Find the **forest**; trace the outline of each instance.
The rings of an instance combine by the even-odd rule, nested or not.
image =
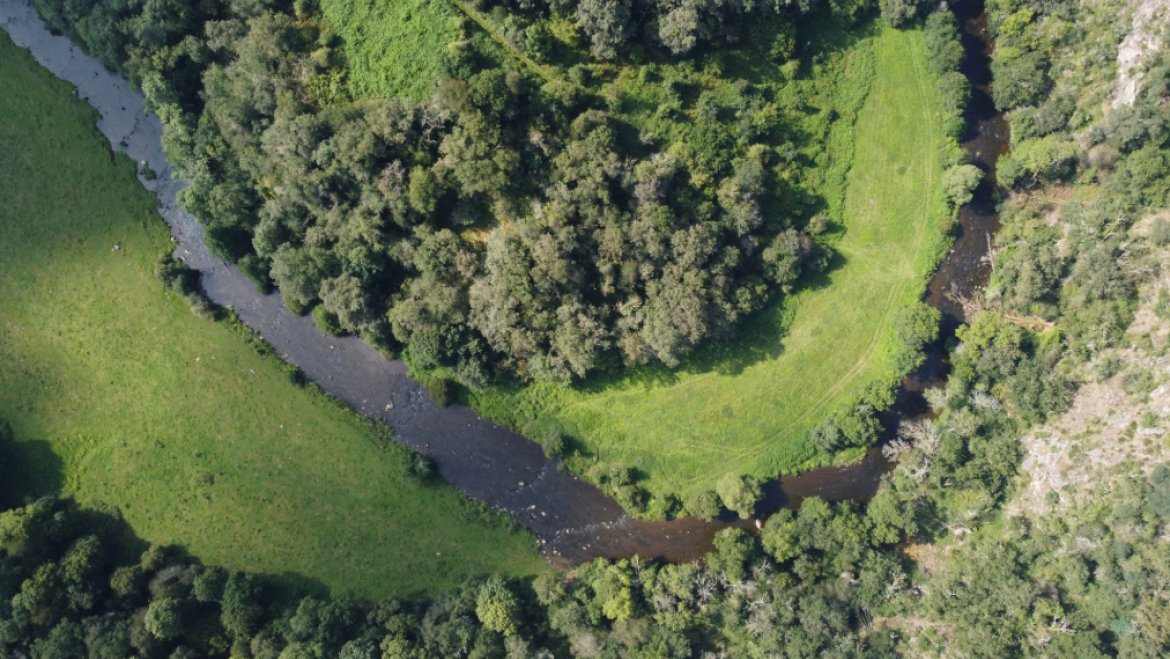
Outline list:
[[[265,287],[276,286],[291,309],[314,313],[326,329],[357,333],[388,352],[404,351],[418,368],[445,366],[468,385],[481,386],[500,376],[563,381],[630,364],[675,364],[703,341],[722,335],[796,284],[801,273],[824,267],[828,255],[815,238],[827,228],[814,201],[793,184],[803,164],[792,159],[791,109],[778,105],[766,83],[709,91],[681,76],[656,81],[648,67],[640,83],[667,97],[648,120],[630,115],[622,98],[605,97],[587,62],[670,59],[696,77],[718,76],[719,59],[698,64],[696,52],[716,52],[741,41],[771,38],[768,55],[781,64],[799,52],[794,25],[817,3],[727,2],[559,2],[477,3],[475,12],[506,13],[505,26],[520,35],[493,48],[463,39],[446,44],[440,54],[442,78],[426,102],[399,96],[351,100],[344,50],[313,2],[129,2],[37,0],[37,7],[52,28],[68,33],[109,66],[140,86],[166,125],[168,156],[190,185],[182,202],[207,225],[210,245]],[[850,20],[864,11],[864,2],[832,2],[829,10]],[[551,31],[570,16],[580,33],[563,43]],[[897,1],[893,15],[913,17],[916,5]]]
[[[768,518],[757,532],[722,530],[704,560],[684,565],[646,559],[606,560],[531,577],[483,574],[451,588],[375,601],[335,592],[281,598],[267,575],[204,564],[179,548],[138,541],[117,516],[54,497],[6,502],[0,517],[0,652],[30,657],[213,656],[292,657],[1010,656],[1157,657],[1170,653],[1170,443],[1170,361],[1170,213],[1170,57],[1156,51],[1141,65],[1140,90],[1129,102],[1117,97],[1117,47],[1130,29],[1130,9],[1115,1],[988,0],[986,19],[996,43],[991,94],[1011,126],[1011,150],[997,165],[1000,228],[989,253],[991,277],[947,348],[951,371],[944,386],[926,392],[931,418],[904,423],[882,450],[895,462],[872,501],[830,503],[813,496]],[[817,209],[786,176],[784,120],[757,134],[754,120],[703,128],[702,96],[684,110],[694,130],[745,130],[717,137],[712,151],[656,150],[655,133],[674,119],[646,123],[649,144],[624,133],[630,117],[589,94],[595,64],[644,57],[694,58],[766,28],[781,59],[798,49],[801,12],[829,12],[848,22],[876,13],[893,25],[954,21],[911,2],[562,1],[462,2],[503,38],[446,52],[434,104],[372,98],[395,80],[346,81],[339,50],[308,0],[282,10],[259,3],[155,5],[40,3],[41,14],[137,82],[167,123],[169,150],[193,184],[185,202],[205,219],[218,249],[300,309],[423,364],[446,366],[472,387],[502,377],[573,379],[613,365],[676,361],[799,283],[799,272],[828,265]],[[972,173],[956,168],[947,188],[953,204],[970,198]],[[542,76],[581,60],[586,62],[569,89]],[[738,488],[731,484],[723,503],[751,510]],[[576,50],[560,51],[569,22],[579,33]],[[1111,409],[1084,412],[1102,392],[1111,392]],[[930,50],[945,59],[954,35]],[[0,423],[0,445],[14,440]]]
[[[635,514],[667,518],[685,513],[685,501],[715,486],[696,466],[710,456],[688,456],[675,445],[712,445],[737,458],[726,468],[740,477],[796,471],[857,455],[876,439],[876,421],[930,330],[901,333],[922,283],[943,253],[948,216],[976,183],[954,144],[968,91],[953,21],[921,2],[800,2],[646,1],[397,3],[389,14],[361,2],[209,2],[176,8],[165,2],[36,1],[46,22],[141,88],[163,123],[167,158],[188,185],[179,201],[204,224],[211,249],[330,334],[356,334],[388,356],[401,356],[442,405],[454,399],[538,442],[565,445],[565,465],[602,487],[609,473],[638,468],[639,491],[623,502]],[[688,395],[665,389],[646,401],[679,423],[656,421],[646,437],[630,426],[650,412],[617,391],[649,379],[669,382],[690,372],[721,373],[782,353],[787,358],[757,375]],[[919,95],[906,117],[886,116],[864,136],[887,135],[885,143],[856,143],[849,133],[877,76]],[[853,180],[902,192],[874,209],[849,191]],[[922,28],[925,47],[908,62],[893,42]],[[853,283],[809,303],[800,295],[835,277]],[[804,388],[794,378],[831,360],[823,381]],[[894,148],[900,162],[849,163]],[[886,53],[881,72],[865,73],[870,49]],[[417,76],[378,76],[379,71],[417,68]],[[851,330],[835,340],[842,306]],[[884,281],[860,274],[872,268],[889,272]],[[758,397],[771,389],[786,409]],[[418,23],[442,25],[433,35]],[[922,120],[932,129],[912,135]]]

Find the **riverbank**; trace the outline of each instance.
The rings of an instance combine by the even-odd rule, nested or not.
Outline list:
[[[0,24],[50,71],[77,86],[78,94],[101,112],[98,126],[113,146],[159,174],[158,178],[141,182],[159,198],[161,213],[175,235],[177,255],[203,273],[203,283],[210,297],[219,304],[233,307],[244,322],[258,331],[288,361],[300,367],[325,390],[345,400],[365,415],[391,423],[400,442],[434,459],[443,477],[468,495],[504,511],[537,534],[547,555],[555,561],[581,561],[596,556],[661,556],[675,560],[691,560],[709,549],[712,534],[726,525],[688,519],[671,522],[645,522],[628,519],[617,504],[588,483],[559,469],[535,444],[460,407],[439,409],[407,374],[403,363],[386,360],[358,339],[328,337],[320,333],[309,318],[289,314],[277,295],[262,296],[238,270],[213,257],[203,244],[201,225],[175,205],[175,197],[183,183],[173,180],[161,148],[161,124],[144,109],[141,95],[63,38],[50,36],[29,6],[18,0],[0,0]],[[873,491],[882,470],[873,452],[862,464],[849,468],[829,468],[782,480],[768,487],[769,496],[758,512],[764,513],[813,493],[828,498],[867,498]]]
[[[194,317],[184,300],[161,286],[154,272],[157,259],[171,248],[170,234],[155,213],[158,201],[139,186],[131,160],[112,155],[104,138],[93,129],[94,111],[0,33],[0,196],[0,297],[5,302],[0,334],[0,505],[13,507],[43,496],[71,497],[87,509],[116,512],[143,542],[178,546],[205,563],[272,576],[283,592],[351,594],[369,600],[453,589],[467,579],[489,573],[529,577],[547,569],[529,532],[513,531],[501,515],[485,512],[446,483],[425,484],[410,475],[410,452],[384,439],[363,419],[311,390],[290,384],[284,364],[256,352],[235,328]],[[14,429],[14,441],[6,441],[5,424]]]

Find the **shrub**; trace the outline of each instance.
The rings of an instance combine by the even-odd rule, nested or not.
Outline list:
[[[425,381],[424,387],[431,400],[441,407],[445,407],[453,403],[457,393],[457,385],[452,379],[441,376],[432,376]]]
[[[199,272],[177,258],[172,254],[164,254],[156,264],[156,275],[166,288],[182,296],[186,295],[198,289],[199,283]]]
[[[923,357],[921,353],[922,348],[938,338],[941,312],[923,303],[918,303],[900,309],[892,320],[899,343],[898,349],[899,353],[896,357],[896,366],[900,372],[907,372],[921,364]]]
[[[539,442],[543,450],[545,456],[550,459],[559,458],[563,456],[567,445],[567,441],[563,434],[557,431],[551,431],[543,436]]]
[[[185,297],[193,314],[200,318],[211,320],[219,319],[221,308],[213,302],[200,291],[188,293]]]
[[[925,22],[924,36],[928,53],[936,71],[941,74],[958,69],[963,57],[963,49],[959,39],[957,23],[953,15],[946,11],[938,11],[929,15]]]
[[[953,166],[945,172],[943,180],[944,193],[948,202],[954,209],[962,206],[970,201],[976,188],[982,179],[984,173],[978,167],[968,164]]]
[[[722,478],[717,487],[717,493],[725,506],[739,515],[741,519],[746,519],[752,516],[756,504],[762,496],[762,490],[758,480],[750,476],[744,476],[728,473]]]
[[[339,336],[344,333],[337,316],[331,312],[325,309],[324,305],[319,304],[314,306],[310,314],[316,325],[321,331],[331,336]]]
[[[1062,179],[1072,174],[1076,165],[1079,149],[1078,144],[1065,136],[1053,134],[1042,138],[1024,140],[1014,146],[1013,151],[998,161],[997,173],[1000,181],[1003,185],[1011,187],[1019,183],[1031,183],[1036,179],[1055,180]]]
[[[830,454],[841,448],[843,441],[839,428],[830,420],[823,423],[810,433],[809,440],[821,453]]]
[[[689,499],[686,505],[687,512],[696,518],[708,521],[716,519],[722,513],[722,508],[719,497],[714,491],[706,490],[695,494]]]
[[[421,453],[416,452],[411,455],[408,461],[408,475],[421,483],[428,483],[432,481],[437,473],[437,467],[432,458]]]
[[[251,281],[256,285],[258,290],[264,294],[270,294],[274,289],[273,283],[269,274],[268,265],[265,261],[256,255],[250,253],[245,255],[238,261],[237,265],[242,273]]]
[[[147,609],[144,619],[144,626],[155,637],[166,640],[178,636],[183,630],[182,602],[175,598],[165,598],[158,600],[152,601]]]

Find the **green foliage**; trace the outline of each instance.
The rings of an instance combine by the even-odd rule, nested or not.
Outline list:
[[[710,464],[726,464],[729,470],[760,477],[793,470],[822,459],[808,436],[827,419],[853,412],[871,383],[895,383],[904,373],[895,368],[893,310],[918,300],[922,283],[940,255],[949,216],[942,194],[944,135],[935,118],[939,102],[920,33],[887,30],[842,54],[835,64],[845,69],[820,68],[817,83],[799,86],[800,101],[821,109],[806,128],[828,147],[828,156],[811,152],[800,155],[823,163],[801,182],[827,200],[829,220],[845,234],[830,238],[843,260],[829,271],[830,286],[796,292],[784,305],[753,316],[737,339],[722,341],[674,369],[644,367],[619,377],[598,377],[578,386],[539,382],[520,389],[498,387],[473,392],[470,403],[486,416],[518,430],[553,421],[582,444],[587,453],[604,454],[610,464],[636,465],[647,474],[641,485],[655,497],[672,492],[685,501],[698,492],[714,489],[722,473],[710,470]],[[719,202],[733,208],[751,173],[747,162],[731,172]],[[869,442],[873,409],[852,419],[857,441]],[[589,465],[569,462],[570,467],[585,471]],[[889,269],[881,265],[897,261],[902,267]],[[789,244],[788,235],[778,234],[781,244]]]
[[[923,303],[917,303],[900,309],[894,317],[894,325],[897,339],[900,344],[896,360],[897,368],[904,372],[909,372],[921,364],[924,358],[922,352],[924,346],[938,339],[941,314],[938,310]]]
[[[321,0],[321,8],[325,23],[343,39],[349,88],[355,98],[381,98],[399,96],[422,100],[430,96],[438,83],[448,72],[442,56],[449,44],[463,37],[459,17],[447,1],[433,2],[426,0]]]
[[[954,166],[947,170],[943,179],[944,194],[952,207],[957,209],[970,201],[975,189],[983,178],[983,172],[978,167],[968,164]]]
[[[891,25],[895,27],[900,27],[915,19],[923,7],[930,4],[921,0],[879,0],[879,5],[882,17]]]
[[[707,555],[706,560],[710,569],[716,572],[721,573],[731,582],[741,582],[747,577],[750,563],[757,556],[756,539],[741,529],[729,528],[720,531],[715,535],[714,544],[715,551]]]
[[[1051,135],[1041,138],[1025,140],[1014,145],[1011,153],[1001,158],[998,164],[997,174],[1001,183],[1008,186],[1034,183],[1038,181],[1056,181],[1069,177],[1075,170],[1079,149],[1075,142],[1061,135]]]
[[[337,316],[331,312],[327,310],[323,304],[319,304],[314,306],[310,314],[313,319],[316,326],[323,332],[332,336],[339,336],[345,332],[340,325]]]
[[[517,633],[520,619],[520,606],[516,598],[503,579],[497,576],[492,576],[482,585],[477,596],[475,609],[476,615],[486,628],[506,636],[511,636]]]
[[[752,477],[728,473],[720,480],[716,491],[721,501],[726,508],[738,514],[742,520],[753,516],[756,504],[763,495],[759,481]]]
[[[715,491],[706,490],[695,493],[686,501],[686,509],[688,513],[702,520],[712,520],[718,517],[723,511],[719,495]]]
[[[144,619],[144,625],[147,631],[159,639],[168,640],[172,639],[179,635],[184,628],[183,611],[183,602],[175,598],[164,598],[152,601],[146,611]]]
[[[959,37],[957,21],[952,13],[944,11],[937,11],[929,14],[924,24],[923,34],[926,48],[931,63],[937,73],[941,75],[957,70],[961,64],[964,53]]]
[[[424,387],[428,395],[434,403],[441,407],[445,407],[451,404],[456,398],[458,390],[455,382],[449,378],[438,376],[431,376],[426,379]]]
[[[555,459],[564,457],[568,447],[568,443],[567,439],[563,433],[554,430],[546,433],[538,440],[546,457],[551,459]]]

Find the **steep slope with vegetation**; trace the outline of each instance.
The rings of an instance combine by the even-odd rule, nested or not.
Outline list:
[[[309,389],[295,387],[276,357],[255,354],[248,334],[192,316],[182,298],[165,291],[154,274],[157,259],[172,247],[165,227],[126,159],[115,159],[93,125],[94,113],[9,40],[0,34],[0,87],[16,92],[0,95],[0,243],[0,297],[6,302],[0,326],[0,418],[12,424],[18,441],[3,447],[7,472],[0,482],[0,494],[8,504],[58,492],[91,507],[120,511],[133,530],[151,542],[181,544],[196,556],[231,568],[286,575],[288,585],[315,584],[372,598],[451,586],[476,573],[534,574],[542,569],[531,535],[514,532],[443,484],[426,485],[410,473],[411,455],[379,429]]]

